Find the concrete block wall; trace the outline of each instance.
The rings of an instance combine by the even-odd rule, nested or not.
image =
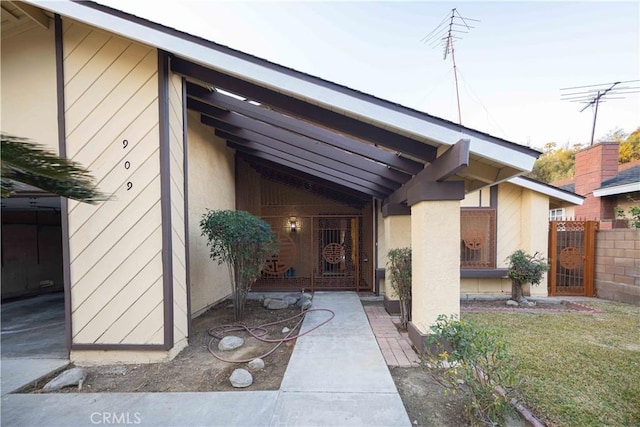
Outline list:
[[[618,301],[640,305],[640,229],[614,229],[612,230],[601,230],[596,233],[595,285],[598,297],[605,299]]]

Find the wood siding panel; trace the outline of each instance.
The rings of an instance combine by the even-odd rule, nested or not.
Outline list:
[[[496,263],[498,268],[506,266],[506,257],[516,249],[520,247],[521,215],[521,188],[512,184],[505,183],[499,185],[498,192],[497,233],[497,256]]]
[[[72,336],[74,344],[163,344],[162,334],[156,332],[163,328],[162,247],[161,225],[157,54],[156,50],[82,24],[65,21],[64,37],[65,108],[67,155],[87,167],[96,178],[101,191],[109,195],[110,200],[93,205],[69,202],[69,232],[70,236]]]
[[[189,317],[187,306],[187,294],[185,256],[186,248],[185,243],[184,200],[184,161],[182,79],[180,75],[170,73],[168,85],[169,106],[168,110],[170,147],[170,180],[172,243],[174,319],[174,342],[178,342],[187,337]]]

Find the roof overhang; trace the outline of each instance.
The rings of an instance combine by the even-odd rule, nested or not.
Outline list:
[[[603,188],[597,189],[593,191],[593,196],[598,197],[608,196],[615,195],[623,194],[635,192],[640,192],[640,180],[639,182],[631,183]]]
[[[337,183],[348,183],[350,190],[382,199],[391,195],[463,139],[468,141],[468,160],[450,176],[454,181],[464,180],[465,191],[470,191],[511,178],[532,169],[539,152],[445,120],[306,74],[302,73],[171,28],[92,2],[29,0],[30,4],[170,53],[171,70],[187,79],[188,108],[200,112],[202,122],[215,128],[218,136],[227,140],[229,146],[248,156]]]
[[[547,184],[523,177],[516,177],[508,180],[511,183],[533,191],[535,191],[560,201],[570,203],[576,205],[582,205],[585,198],[577,194],[551,186]]]

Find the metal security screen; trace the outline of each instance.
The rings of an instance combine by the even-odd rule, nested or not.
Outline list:
[[[495,268],[496,264],[496,213],[494,209],[475,209],[461,209],[461,237],[460,246],[461,268]]]

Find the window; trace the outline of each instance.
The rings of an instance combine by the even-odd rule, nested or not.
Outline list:
[[[485,209],[473,208],[471,209],[461,209],[461,240],[460,244],[461,252],[461,268],[496,268],[496,209]]]
[[[549,220],[552,221],[560,220],[564,220],[565,213],[565,209],[563,208],[556,208],[558,209],[553,209],[549,210]]]

